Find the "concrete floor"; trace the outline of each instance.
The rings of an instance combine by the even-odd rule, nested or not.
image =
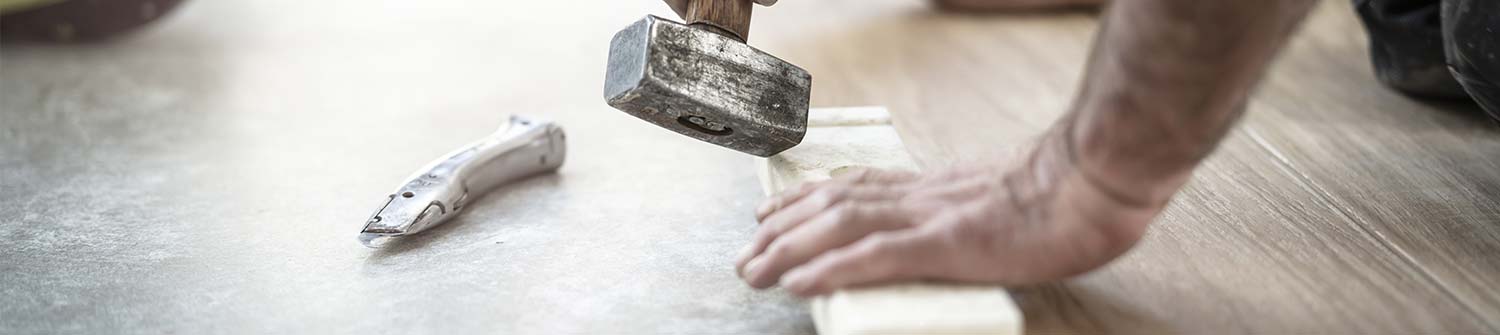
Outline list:
[[[84,46],[3,45],[0,60],[0,254],[0,333],[497,333],[811,333],[803,303],[778,291],[752,292],[733,277],[731,256],[752,233],[751,209],[760,197],[750,157],[687,140],[610,109],[600,98],[607,42],[613,32],[647,13],[666,15],[666,7],[650,1],[406,2],[257,0],[191,2],[157,26],[112,43]],[[1379,87],[1367,67],[1364,38],[1345,1],[1327,1],[1277,63],[1243,122],[1131,254],[1099,271],[1065,282],[1015,290],[1032,333],[1500,333],[1500,177],[1500,130],[1471,106],[1417,102]],[[751,44],[807,68],[814,76],[814,106],[886,105],[892,110],[912,154],[928,168],[991,154],[1036,134],[1067,107],[1080,74],[1096,17],[1084,12],[1007,15],[944,15],[911,0],[786,1],[757,13]],[[554,118],[569,131],[570,157],[560,174],[526,181],[479,201],[456,221],[386,250],[365,249],[353,239],[369,214],[399,181],[428,160],[493,130],[512,112]]]

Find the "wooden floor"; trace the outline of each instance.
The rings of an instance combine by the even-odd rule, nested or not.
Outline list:
[[[1500,332],[1500,131],[1473,106],[1426,104],[1381,88],[1370,72],[1361,28],[1347,1],[1325,1],[1275,66],[1238,129],[1203,167],[1134,251],[1100,271],[1067,282],[1018,290],[1031,333],[1332,333],[1447,334]],[[911,150],[928,168],[955,161],[980,158],[1037,134],[1065,109],[1073,95],[1096,22],[1095,13],[1080,12],[1013,15],[967,15],[935,13],[912,1],[789,1],[761,16],[755,43],[808,69],[815,76],[814,106],[889,105]]]

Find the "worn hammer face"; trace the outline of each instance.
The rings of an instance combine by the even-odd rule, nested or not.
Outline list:
[[[800,68],[731,38],[650,15],[615,34],[611,44],[604,94],[609,105],[651,123],[703,141],[762,157],[770,156],[797,145],[805,133],[811,81],[810,75]]]

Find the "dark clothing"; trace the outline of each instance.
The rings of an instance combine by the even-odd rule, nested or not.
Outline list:
[[[1369,34],[1371,58],[1377,77],[1388,86],[1413,96],[1427,98],[1469,98],[1476,102],[1492,117],[1500,122],[1500,0],[1354,0],[1354,5]]]

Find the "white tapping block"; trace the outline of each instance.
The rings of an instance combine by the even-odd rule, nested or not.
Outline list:
[[[987,334],[1008,335],[1021,334],[1023,323],[1020,311],[1003,287],[926,283],[911,283],[836,291],[832,294],[815,298],[811,302],[812,315],[818,332],[823,335],[919,334]],[[891,123],[889,113],[882,107],[859,107],[855,108],[819,108],[810,111],[807,133],[801,144],[772,157],[760,160],[759,172],[764,192],[769,195],[804,182],[825,180],[852,168],[865,167],[916,171],[917,167]]]
[[[814,298],[810,307],[817,332],[822,335],[892,335],[923,334],[959,335],[1018,335],[1022,333],[1023,320],[1018,309],[1005,289],[995,286],[974,286],[947,284],[914,283],[835,291],[830,295]]]
[[[759,159],[761,166],[758,170],[764,192],[768,195],[804,182],[826,180],[835,175],[860,167],[916,171],[917,166],[906,152],[905,147],[891,122],[888,112],[882,107],[854,107],[850,108],[817,108],[809,111],[807,132],[800,144],[769,158]]]

